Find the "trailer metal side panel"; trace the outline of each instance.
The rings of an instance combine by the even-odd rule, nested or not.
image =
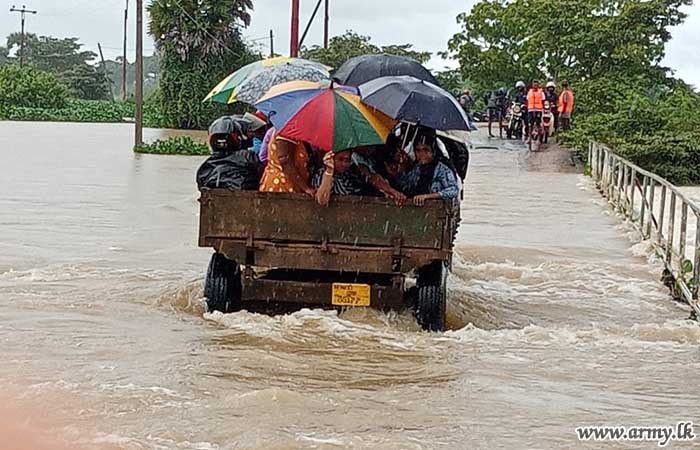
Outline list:
[[[200,245],[205,246],[211,241],[231,240],[247,242],[251,248],[255,241],[263,241],[285,243],[305,243],[349,245],[353,246],[406,247],[417,249],[451,250],[452,229],[450,210],[446,202],[429,202],[423,208],[410,205],[398,207],[386,199],[369,197],[334,197],[329,206],[321,206],[306,195],[215,189],[202,191],[200,225]]]

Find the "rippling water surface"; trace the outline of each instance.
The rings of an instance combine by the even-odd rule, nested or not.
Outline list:
[[[449,284],[449,331],[441,334],[422,333],[408,312],[385,314],[364,309],[340,314],[308,309],[286,316],[205,314],[200,303],[202,280],[210,252],[196,247],[198,206],[193,173],[203,158],[135,155],[130,152],[131,127],[123,125],[32,124],[4,122],[0,124],[0,382],[0,436],[27,436],[12,448],[91,449],[462,449],[603,448],[600,443],[577,443],[573,428],[590,424],[665,425],[700,416],[697,389],[692,387],[700,369],[700,326],[685,320],[690,310],[672,302],[659,280],[660,268],[645,243],[638,242],[631,228],[609,211],[587,178],[534,164],[522,147],[476,138],[454,268]],[[641,448],[639,443],[605,443],[604,448]],[[26,147],[26,135],[32,135],[32,149]]]

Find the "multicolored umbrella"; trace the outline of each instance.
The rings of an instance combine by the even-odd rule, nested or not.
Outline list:
[[[255,104],[256,108],[266,114],[281,136],[296,140],[308,142],[322,150],[336,152],[352,148],[384,144],[389,132],[396,122],[379,111],[361,103],[355,89],[343,86],[335,86],[327,83],[290,82],[275,87]]]
[[[329,79],[329,72],[327,67],[319,63],[299,58],[277,57],[251,63],[234,72],[219,83],[207,96],[203,101],[212,101],[222,103],[233,103],[239,101],[254,104],[272,87],[278,84],[296,80],[320,81]]]

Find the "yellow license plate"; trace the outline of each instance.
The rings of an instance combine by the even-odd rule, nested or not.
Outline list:
[[[365,307],[370,306],[371,289],[369,285],[359,284],[334,283],[332,286],[332,304],[338,306]]]

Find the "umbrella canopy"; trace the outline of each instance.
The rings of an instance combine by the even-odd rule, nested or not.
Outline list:
[[[298,58],[278,57],[254,62],[243,67],[230,75],[220,82],[207,96],[204,101],[212,101],[222,103],[233,103],[238,101],[255,104],[272,86],[294,80],[320,81],[329,79],[328,68],[322,64]]]
[[[427,81],[436,85],[440,85],[434,77],[425,67],[415,60],[407,57],[383,54],[374,54],[355,57],[350,59],[334,72],[333,78],[343,85],[357,86],[380,77],[391,76],[412,76],[418,79]]]
[[[468,119],[464,111],[457,101],[450,93],[431,83],[409,76],[400,76],[396,77],[384,77],[365,83],[359,87],[362,102],[383,112],[394,119],[417,124],[438,130],[470,130]]]
[[[266,114],[277,130],[278,135],[292,139],[307,142],[323,150],[336,152],[357,147],[384,144],[390,130],[395,122],[384,114],[361,103],[355,89],[324,83],[290,82],[275,87],[254,106]]]

